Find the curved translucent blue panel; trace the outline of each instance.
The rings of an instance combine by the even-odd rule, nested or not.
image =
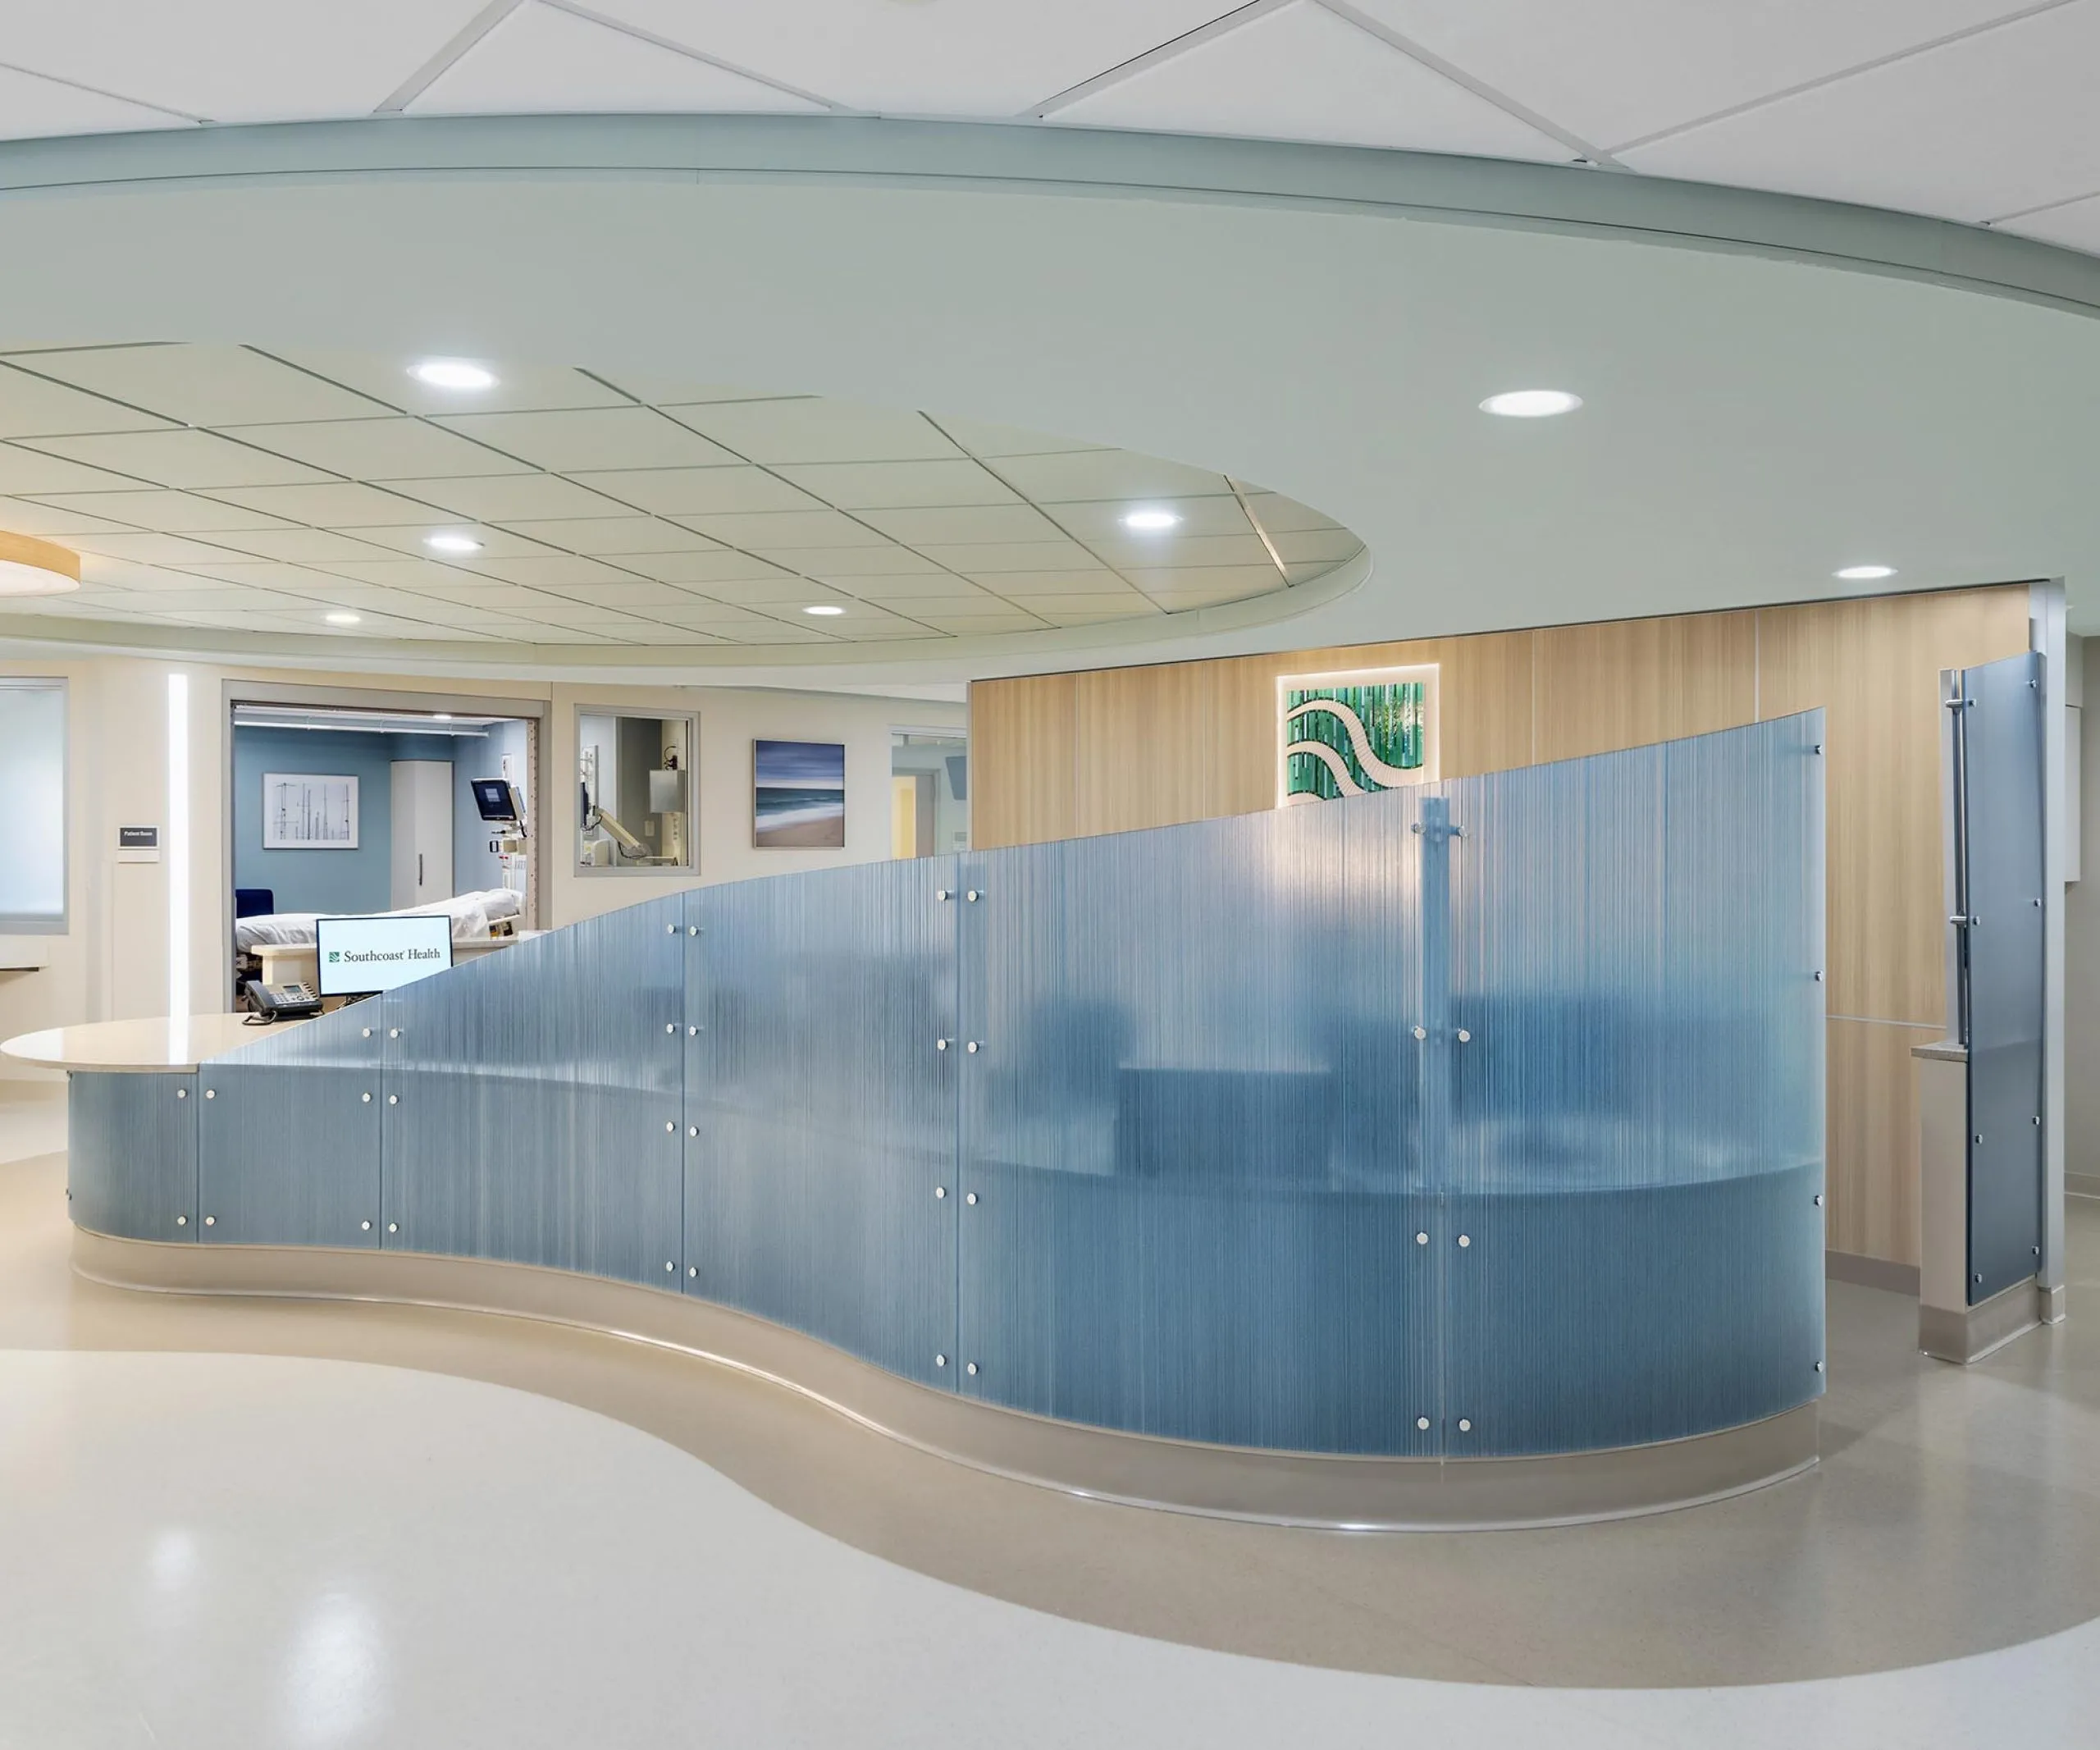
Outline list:
[[[1412,1061],[1402,1048],[1413,1012],[1413,885],[1404,802],[1383,798],[1002,851],[966,864],[961,948],[964,1033],[981,1048],[962,1062],[962,1187],[959,1260],[962,1389],[990,1401],[1052,1416],[1181,1438],[1303,1450],[1401,1452],[1432,1450],[1436,1390],[1433,1263],[1415,1239],[1425,1213],[1412,1161]]]
[[[338,1246],[377,1245],[380,1239],[381,1043],[370,1008],[345,1008],[302,1026],[257,1028],[255,1041],[201,1065],[198,1076],[200,1241]]]
[[[1432,1238],[1445,1263],[1446,1449],[1455,1455],[1580,1450],[1676,1437],[1795,1408],[1820,1391],[1824,1054],[1821,720],[1813,713],[1696,738],[1447,784],[1423,798],[1427,938],[1451,944],[1426,1000],[1425,1071],[1439,1090],[1427,1164],[1440,1204]]]
[[[955,1086],[963,1050],[955,1042],[956,861],[929,857],[711,887],[687,895],[692,1025],[687,1112],[692,1128],[685,1208],[690,1291],[811,1333],[906,1377],[939,1384],[954,1378]]]
[[[67,1176],[71,1218],[80,1227],[123,1237],[180,1242],[195,1238],[198,1216],[197,1094],[194,1074],[75,1073],[70,1077]]]
[[[682,1211],[684,938],[680,898],[674,896],[554,930],[349,1010],[383,1024],[386,1060],[383,1199],[388,1246],[540,1264],[673,1289],[682,1281]]]

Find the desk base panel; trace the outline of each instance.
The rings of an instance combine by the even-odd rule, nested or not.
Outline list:
[[[118,1287],[156,1292],[373,1301],[549,1321],[676,1351],[762,1378],[812,1399],[862,1426],[948,1460],[1029,1484],[1122,1504],[1202,1515],[1330,1529],[1452,1530],[1554,1526],[1671,1510],[1744,1492],[1804,1472],[1817,1462],[1818,1418],[1815,1403],[1733,1429],[1655,1445],[1544,1457],[1449,1460],[1334,1456],[1198,1445],[1057,1422],[983,1404],[896,1378],[803,1334],[699,1300],[536,1267],[409,1253],[221,1245],[208,1247],[122,1239],[76,1227],[73,1265],[83,1277]]]

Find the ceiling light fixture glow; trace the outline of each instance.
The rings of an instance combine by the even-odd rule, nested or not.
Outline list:
[[[1554,417],[1573,411],[1583,406],[1582,398],[1568,391],[1547,389],[1511,391],[1491,395],[1479,404],[1481,411],[1500,417],[1528,418]]]
[[[80,557],[71,551],[33,538],[0,532],[0,596],[26,596],[58,594],[77,589],[80,584]]]
[[[455,554],[464,554],[482,551],[484,543],[471,536],[457,532],[438,532],[424,537],[424,545],[436,551]]]
[[[1840,569],[1833,574],[1837,579],[1845,581],[1874,581],[1883,579],[1895,575],[1895,568],[1883,564],[1859,564]]]
[[[819,604],[805,606],[801,610],[806,615],[822,617],[833,617],[844,615],[845,609],[840,605],[828,604]]]
[[[1179,514],[1168,510],[1158,509],[1143,509],[1127,513],[1121,519],[1124,527],[1134,532],[1162,532],[1179,525],[1183,519]]]
[[[361,623],[362,616],[354,612],[344,611],[333,611],[326,614],[324,617],[327,624],[338,626],[353,626]]]
[[[482,391],[494,386],[498,381],[493,373],[483,367],[461,359],[438,359],[422,361],[410,368],[409,374],[429,386],[456,391]]]

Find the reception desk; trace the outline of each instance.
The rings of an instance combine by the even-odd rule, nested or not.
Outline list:
[[[304,1025],[142,1045],[127,1063],[79,1029],[40,1048],[73,1075],[72,1207],[80,1268],[137,1287],[394,1298],[555,1318],[682,1348],[779,1379],[929,1450],[1057,1487],[1189,1510],[1335,1526],[1531,1524],[1639,1511],[1752,1487],[1812,1464],[1822,1376],[1822,801],[1819,721],[1812,715],[1581,761],[1180,828],[707,887],[588,921]]]

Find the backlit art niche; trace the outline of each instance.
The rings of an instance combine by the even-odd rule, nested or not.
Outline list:
[[[1433,665],[1280,677],[1278,682],[1279,806],[1332,799],[1436,780],[1439,777],[1438,669]]]

